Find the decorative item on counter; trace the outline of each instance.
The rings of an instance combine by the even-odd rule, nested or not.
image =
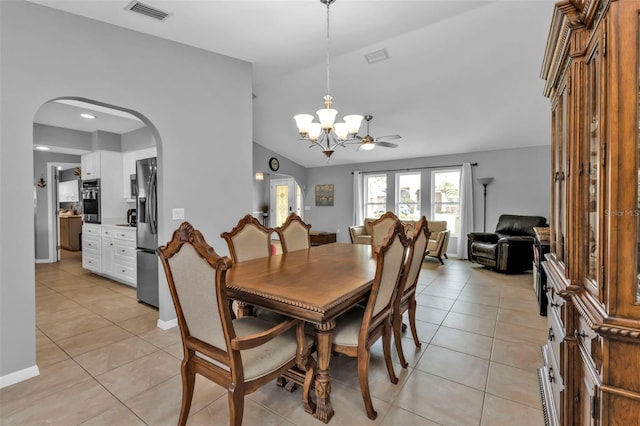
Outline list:
[[[37,183],[38,187],[42,188],[46,187],[46,182],[43,175],[41,173],[41,176]]]
[[[267,217],[269,214],[269,206],[267,203],[263,203],[261,206],[261,209],[263,217]]]
[[[74,172],[74,176],[82,177],[81,176],[81,169],[82,168],[79,167],[75,168]]]

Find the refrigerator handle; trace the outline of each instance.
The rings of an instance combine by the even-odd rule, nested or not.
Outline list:
[[[157,171],[154,169],[150,177],[149,192],[149,197],[150,199],[147,207],[150,213],[149,217],[149,221],[151,234],[157,234]]]

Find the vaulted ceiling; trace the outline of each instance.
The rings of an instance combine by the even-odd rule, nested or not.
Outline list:
[[[542,145],[550,145],[549,102],[542,95],[543,83],[539,76],[554,0],[459,1],[455,0],[337,0],[331,7],[331,92],[339,117],[351,113],[372,114],[371,135],[401,134],[397,149],[381,148],[357,152],[354,146],[338,149],[329,164],[344,164]],[[292,115],[299,113],[313,113],[321,107],[326,88],[326,7],[317,0],[270,1],[266,0],[193,1],[189,0],[143,0],[147,4],[170,13],[169,18],[162,22],[125,10],[130,1],[108,0],[73,1],[63,0],[31,0],[43,5],[248,61],[253,65],[253,135],[256,142],[306,167],[322,166],[328,164],[320,150],[299,139]],[[366,61],[365,55],[385,48],[390,59],[370,64]]]

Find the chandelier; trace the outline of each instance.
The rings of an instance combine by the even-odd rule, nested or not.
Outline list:
[[[313,122],[314,116],[310,114],[298,114],[293,117],[296,122],[300,136],[303,140],[307,140],[311,142],[313,146],[319,147],[326,156],[328,161],[335,150],[339,146],[345,147],[344,142],[351,139],[354,139],[358,132],[363,116],[361,115],[348,115],[343,117],[344,122],[335,123],[336,116],[338,111],[332,108],[333,104],[333,99],[330,93],[330,57],[329,53],[330,41],[330,6],[336,0],[320,0],[321,3],[327,6],[327,38],[326,61],[326,93],[324,97],[324,108],[316,111],[319,122]]]

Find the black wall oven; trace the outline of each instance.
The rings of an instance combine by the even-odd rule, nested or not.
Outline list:
[[[100,205],[100,179],[96,179],[94,180],[86,180],[82,182],[82,190],[81,188],[83,219],[85,223],[94,223],[101,224]]]

